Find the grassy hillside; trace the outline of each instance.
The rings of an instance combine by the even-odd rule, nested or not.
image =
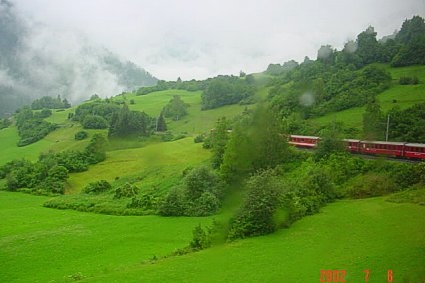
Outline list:
[[[387,282],[387,272],[392,269],[394,276],[394,282],[423,282],[425,278],[425,269],[423,260],[425,256],[425,217],[425,208],[413,205],[395,205],[378,198],[358,201],[343,201],[335,203],[323,209],[322,213],[303,219],[287,230],[282,230],[272,235],[239,241],[185,256],[158,261],[154,264],[145,264],[98,276],[85,282],[291,282],[319,282],[320,270],[344,270],[348,273],[345,278],[346,282],[366,282],[364,270],[370,270],[369,282]]]
[[[268,236],[258,237],[217,246],[210,249],[188,255],[160,260],[153,263],[142,263],[146,260],[168,254],[178,248],[186,245],[190,239],[192,228],[199,223],[208,224],[212,218],[168,218],[152,216],[136,217],[118,217],[48,209],[40,206],[47,198],[13,193],[0,192],[0,213],[3,227],[0,231],[0,261],[0,282],[69,282],[85,277],[81,282],[319,282],[320,269],[346,270],[347,274],[345,278],[347,282],[365,282],[363,270],[369,269],[371,273],[369,282],[386,282],[388,269],[394,271],[394,282],[422,282],[425,278],[425,269],[423,263],[425,256],[425,207],[416,205],[388,203],[381,198],[353,201],[340,201],[323,208],[322,213],[302,219],[291,227]]]
[[[42,203],[48,198],[15,193],[0,192],[0,217],[2,221],[0,232],[0,282],[72,282],[81,275],[92,276],[110,271],[117,271],[130,266],[136,266],[142,262],[153,257],[166,255],[187,244],[191,238],[191,231],[196,224],[210,222],[209,218],[169,218],[153,216],[137,217],[123,217],[100,215],[70,211],[61,211],[42,207]]]
[[[109,151],[107,154],[107,159],[103,162],[95,166],[91,167],[88,171],[71,175],[68,181],[69,185],[69,192],[78,192],[88,183],[103,179],[111,182],[117,178],[136,176],[141,176],[143,179],[138,184],[142,189],[157,186],[162,189],[170,186],[181,176],[182,172],[186,167],[195,165],[207,161],[211,153],[207,150],[203,149],[201,144],[195,144],[192,137],[170,142],[155,143],[145,146],[147,147]]]
[[[400,107],[401,109],[405,109],[419,103],[425,103],[425,66],[413,66],[397,68],[392,68],[385,66],[387,71],[392,75],[392,86],[382,93],[378,95],[378,100],[381,106],[381,110],[385,112],[394,107]],[[328,114],[319,118],[311,119],[311,122],[319,125],[323,125],[331,123],[335,121],[342,122],[349,127],[362,128],[362,116],[365,110],[365,106],[363,107],[357,107],[342,111]],[[414,77],[414,76],[418,77],[421,83],[417,85],[401,85],[398,83],[400,77]]]
[[[188,109],[188,115],[183,117],[178,121],[167,120],[167,125],[168,129],[174,132],[186,132],[192,134],[197,134],[209,131],[214,125],[218,118],[225,116],[229,118],[233,117],[242,112],[246,106],[237,105],[231,105],[209,110],[201,110],[201,91],[193,92],[182,90],[167,90],[163,91],[160,91],[141,96],[137,96],[134,94],[125,94],[124,96],[126,101],[134,100],[134,104],[129,105],[131,110],[144,111],[151,116],[156,117],[159,115],[163,107],[171,100],[174,95],[179,95],[184,102],[190,105]],[[114,99],[117,100],[124,100],[123,96],[119,96]]]

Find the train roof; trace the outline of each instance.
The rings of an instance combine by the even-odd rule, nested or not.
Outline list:
[[[343,141],[350,142],[357,142],[357,143],[361,141],[357,139],[343,139]]]
[[[403,142],[395,142],[379,141],[369,141],[364,140],[360,141],[361,143],[372,144],[376,144],[393,145],[403,145],[407,143]]]
[[[316,139],[320,139],[319,137],[315,136],[310,136],[296,135],[289,135],[292,137],[299,138],[303,138]]]
[[[419,143],[406,143],[405,146],[416,147],[418,147],[425,148],[425,144]]]

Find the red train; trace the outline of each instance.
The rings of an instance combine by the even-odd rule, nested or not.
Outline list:
[[[352,139],[344,139],[347,150],[353,153],[367,154],[412,159],[425,160],[425,144],[419,143],[394,142],[376,141],[367,141]],[[308,148],[314,148],[321,139],[318,137],[312,136],[290,135],[289,138],[289,144],[299,147]]]

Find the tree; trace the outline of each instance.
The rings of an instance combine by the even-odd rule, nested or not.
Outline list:
[[[383,115],[379,103],[374,100],[365,105],[367,106],[363,115],[363,134],[365,139],[374,140],[379,139],[383,139],[384,135],[383,134]]]
[[[251,236],[256,236],[271,233],[278,227],[274,217],[280,205],[280,197],[282,190],[281,186],[272,170],[267,170],[265,171],[260,171],[248,179],[247,186],[248,194],[244,200],[242,206],[235,216],[231,219],[229,235],[228,236],[230,239],[243,238]]]
[[[189,106],[188,104],[184,103],[179,95],[174,95],[167,105],[163,108],[162,112],[165,117],[170,118],[171,118],[176,121],[180,119],[184,116],[187,115],[187,109]]]
[[[373,63],[378,61],[379,44],[376,38],[377,34],[372,26],[369,26],[366,30],[360,33],[357,37],[357,47],[356,54],[361,58],[363,65]]]
[[[223,118],[218,119],[216,123],[216,127],[212,130],[211,129],[209,140],[213,154],[212,159],[212,168],[219,168],[223,161],[223,157],[228,139],[229,139],[229,135],[228,131],[229,123],[224,116]]]
[[[159,117],[157,119],[156,131],[160,132],[164,132],[167,131],[167,127],[163,114],[163,112],[161,112]]]

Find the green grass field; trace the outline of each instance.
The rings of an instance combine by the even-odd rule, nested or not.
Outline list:
[[[73,282],[72,276],[77,278],[81,275],[89,277],[110,272],[114,272],[134,266],[155,256],[160,257],[168,254],[188,244],[191,238],[191,231],[199,223],[210,223],[210,218],[170,218],[154,216],[134,217],[129,216],[124,217],[101,215],[71,211],[65,211],[43,208],[42,203],[48,198],[15,193],[0,192],[0,216],[2,220],[0,226],[0,282]]]
[[[191,137],[171,142],[153,143],[141,148],[117,150],[111,151],[107,153],[107,159],[103,162],[91,167],[85,172],[71,174],[68,181],[70,193],[79,192],[86,184],[102,179],[112,182],[118,177],[133,176],[135,175],[144,176],[142,181],[138,185],[142,188],[150,188],[156,185],[162,187],[177,179],[185,168],[189,166],[194,166],[200,163],[207,161],[210,156],[210,151],[203,149],[201,143],[195,144]]]
[[[131,110],[145,111],[149,116],[157,117],[165,105],[171,100],[174,95],[179,95],[183,101],[189,105],[188,114],[178,121],[172,121],[171,119],[167,119],[167,125],[168,129],[176,133],[185,132],[196,135],[202,133],[207,132],[214,127],[216,121],[220,118],[224,116],[231,118],[242,112],[245,108],[245,106],[237,105],[229,105],[215,109],[201,111],[201,91],[192,92],[181,90],[167,90],[156,92],[141,96],[137,96],[133,94],[125,94],[126,99],[127,101],[134,100],[135,104],[129,106]],[[122,97],[118,97],[115,99],[122,99]]]
[[[154,216],[130,217],[109,216],[49,209],[40,206],[47,198],[14,193],[0,192],[0,215],[2,220],[0,232],[0,282],[73,282],[72,276],[76,278],[85,277],[79,282],[319,282],[320,270],[343,270],[347,271],[346,282],[365,282],[363,270],[370,270],[369,282],[387,282],[387,270],[393,270],[394,282],[425,282],[425,207],[419,205],[390,203],[381,198],[351,201],[340,201],[323,208],[321,213],[299,220],[291,228],[281,230],[271,235],[222,244],[203,251],[182,256],[161,259],[155,262],[143,262],[149,259],[166,255],[189,243],[193,227],[199,223],[209,223],[212,218],[166,218]]]

